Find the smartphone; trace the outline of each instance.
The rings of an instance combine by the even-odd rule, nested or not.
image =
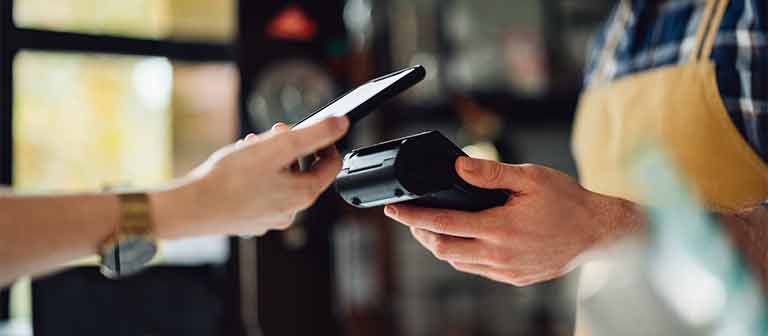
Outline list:
[[[311,114],[295,125],[292,129],[300,129],[306,127],[326,118],[334,116],[348,116],[351,125],[363,118],[382,105],[388,100],[396,96],[420,82],[425,78],[426,74],[424,67],[417,65],[374,79],[350,91]],[[299,159],[299,166],[301,171],[309,170],[316,159],[313,155]]]

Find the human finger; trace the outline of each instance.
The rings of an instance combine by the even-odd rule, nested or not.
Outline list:
[[[499,282],[510,283],[508,279],[502,274],[502,272],[490,266],[472,263],[456,262],[450,262],[451,266],[455,269],[461,272],[474,275],[480,276],[493,281]]]
[[[437,233],[466,238],[481,238],[487,236],[482,218],[483,213],[474,213],[449,210],[414,207],[399,204],[385,206],[385,214],[389,217],[405,225],[412,227],[426,230]]]
[[[287,125],[283,123],[276,123],[270,130],[259,134],[254,133],[250,133],[245,136],[242,140],[243,144],[247,144],[270,138],[277,134],[290,130]]]
[[[242,140],[244,144],[248,144],[260,141],[261,140],[267,139],[275,135],[285,131],[282,127],[277,126],[286,124],[278,123],[273,126],[270,130],[259,134],[254,133],[250,133],[245,136]]]
[[[318,159],[321,160],[325,158],[329,158],[340,157],[340,154],[336,146],[329,146],[317,152]]]
[[[324,152],[312,169],[306,172],[294,172],[296,183],[302,184],[309,188],[311,194],[318,195],[328,188],[333,182],[341,169],[342,164],[339,153],[336,150]]]
[[[272,131],[275,133],[280,133],[288,131],[290,131],[290,127],[286,124],[281,122],[279,122],[274,125],[273,124]],[[296,172],[300,171],[300,167],[298,161],[295,161],[288,165],[287,170],[294,172]]]
[[[313,167],[325,158],[329,158],[334,159],[340,156],[338,151],[335,146],[331,146],[321,150],[313,155],[309,169],[310,170],[314,169]],[[288,171],[297,172],[297,173],[301,172],[300,166],[298,161],[294,161],[289,167]]]
[[[489,189],[504,189],[518,192],[527,190],[530,185],[529,178],[525,171],[528,166],[518,165],[510,165],[488,160],[484,160],[467,157],[460,157],[456,162],[456,169],[459,176],[467,182],[477,187]]]
[[[284,171],[285,177],[291,181],[293,191],[290,201],[297,209],[305,209],[311,206],[316,201],[320,194],[326,190],[333,182],[338,173],[341,168],[341,161],[337,152],[335,156],[329,153],[326,157],[321,160],[310,170],[305,172],[293,171]]]
[[[477,240],[444,235],[431,232],[426,230],[415,228],[411,228],[411,233],[419,243],[434,254],[436,258],[444,261],[451,262],[480,263],[484,260],[485,252],[481,243]]]
[[[563,274],[555,273],[535,273],[517,270],[504,269],[486,265],[460,262],[452,262],[451,265],[457,270],[462,272],[481,276],[494,281],[505,283],[518,287],[525,287],[559,278]]]
[[[289,126],[286,124],[281,122],[277,122],[279,123],[274,124],[271,129],[273,131],[285,131],[290,130]]]
[[[296,158],[309,155],[314,153],[333,144],[346,134],[349,127],[349,120],[345,117],[331,117],[307,127],[283,132],[265,140],[265,154],[275,163],[280,166],[286,166],[293,162]]]

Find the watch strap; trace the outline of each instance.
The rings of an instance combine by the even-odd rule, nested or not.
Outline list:
[[[151,234],[154,230],[154,225],[152,217],[149,196],[145,193],[126,193],[118,195],[120,207],[120,222],[118,232],[121,235],[144,235]]]
[[[158,247],[153,239],[154,224],[151,211],[149,196],[145,193],[123,193],[117,195],[119,203],[119,222],[117,230],[103,245],[101,249],[101,255],[102,273],[109,278],[119,278],[136,273],[142,270],[145,266],[155,255]]]

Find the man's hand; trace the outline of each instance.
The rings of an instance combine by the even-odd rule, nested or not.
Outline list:
[[[403,205],[389,206],[384,210],[388,216],[410,227],[414,237],[438,258],[449,263],[458,270],[518,286],[525,286],[560,277],[580,265],[586,252],[614,241],[626,234],[639,229],[643,222],[639,208],[630,202],[597,194],[584,189],[572,178],[555,170],[533,165],[510,165],[468,158],[460,158],[455,165],[460,176],[469,183],[482,188],[511,190],[514,194],[504,206],[475,213],[419,208]]]

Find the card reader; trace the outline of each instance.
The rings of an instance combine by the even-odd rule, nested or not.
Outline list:
[[[455,169],[455,161],[461,156],[467,156],[464,152],[438,131],[430,131],[355,150],[345,156],[342,170],[336,179],[335,186],[338,193],[347,203],[360,208],[368,208],[403,202],[423,207],[450,209],[466,211],[479,211],[503,205],[511,195],[510,191],[482,189],[469,184],[459,177]]]

